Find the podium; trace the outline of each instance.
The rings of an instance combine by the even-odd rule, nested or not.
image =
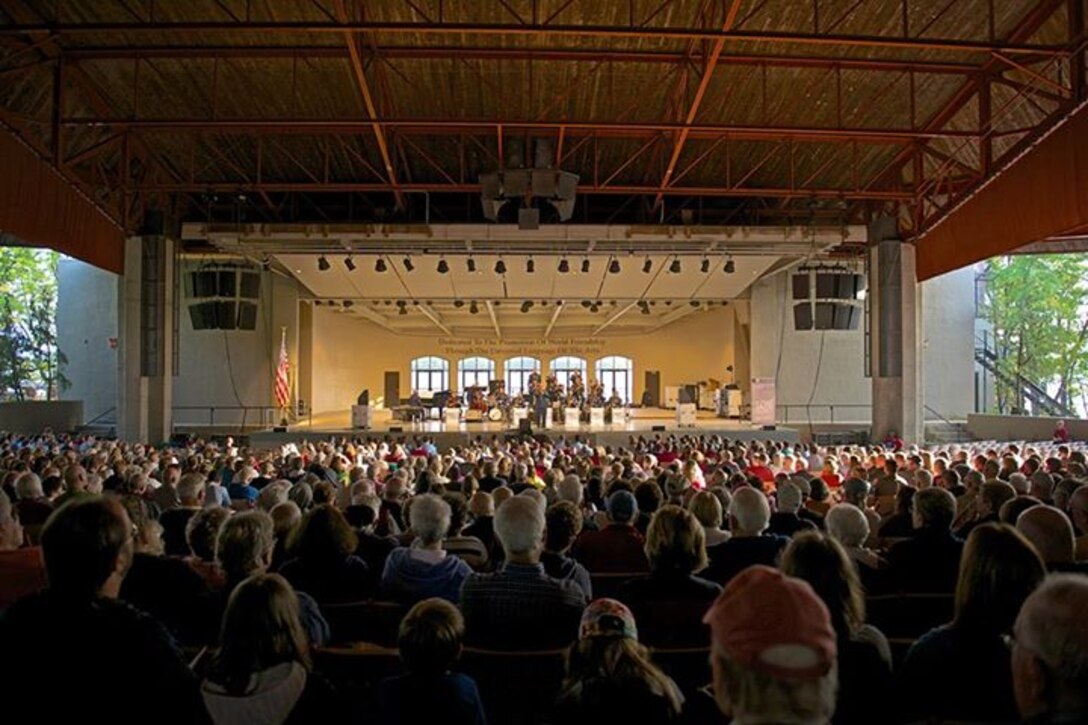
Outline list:
[[[460,422],[460,415],[461,413],[460,408],[444,408],[443,422],[448,426],[458,426]]]
[[[374,408],[373,405],[351,405],[351,424],[352,428],[365,429],[371,428]]]
[[[580,408],[565,408],[563,413],[564,419],[564,428],[578,428],[580,424]]]
[[[512,410],[512,423],[514,428],[518,428],[520,425],[520,421],[529,419],[529,409],[526,407],[514,407]]]
[[[605,423],[605,409],[600,407],[595,407],[590,409],[590,426],[603,426]]]
[[[695,427],[696,421],[696,405],[693,403],[678,403],[676,406],[676,414],[677,426],[683,428]]]
[[[546,411],[546,419],[545,427],[549,428],[553,426],[554,422],[554,410],[552,407],[548,407]]]

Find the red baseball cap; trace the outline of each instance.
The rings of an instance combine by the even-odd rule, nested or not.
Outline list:
[[[827,674],[837,657],[837,639],[826,606],[806,581],[790,577],[771,567],[756,565],[746,569],[732,579],[705,615],[703,622],[710,626],[712,641],[720,647],[729,658],[745,666],[773,677],[790,680],[815,680]]]

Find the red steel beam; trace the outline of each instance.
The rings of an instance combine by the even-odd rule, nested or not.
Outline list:
[[[682,64],[691,58],[683,52],[541,47],[383,46],[380,52],[382,58],[392,60],[450,59],[515,61],[522,60],[565,62],[596,62],[603,61],[656,64]],[[348,57],[348,49],[330,45],[284,46],[176,46],[82,46],[65,49],[65,59],[76,61],[131,60],[135,58],[191,59],[228,58],[271,59],[297,58],[342,59]],[[909,71],[938,74],[965,75],[977,72],[980,64],[907,59],[868,59],[838,55],[830,56],[751,54],[723,53],[718,60],[732,65],[822,69],[833,68],[894,72]],[[364,57],[368,58],[373,54],[364,50]]]
[[[899,49],[989,54],[995,52],[1007,54],[1039,53],[1063,56],[1066,46],[1023,43],[992,43],[987,40],[801,33],[746,30],[717,31],[697,28],[657,26],[652,27],[584,25],[551,25],[483,23],[356,22],[344,23],[282,22],[246,22],[197,21],[193,22],[164,22],[44,23],[0,26],[0,35],[36,33],[53,33],[59,36],[130,34],[145,36],[150,33],[236,34],[243,31],[257,35],[344,33],[443,35],[463,35],[467,34],[548,37],[576,37],[702,40],[715,41],[719,39],[779,45],[803,45]]]
[[[419,135],[457,135],[467,130],[486,131],[555,131],[563,127],[567,136],[589,134],[618,138],[643,138],[648,135],[687,130],[689,137],[711,139],[723,137],[752,140],[777,140],[785,138],[813,142],[845,142],[858,141],[881,144],[896,144],[919,140],[950,138],[972,139],[980,135],[977,130],[939,129],[931,131],[896,128],[743,125],[739,124],[693,124],[670,122],[627,122],[560,120],[524,121],[518,120],[418,118],[360,120],[350,119],[266,118],[164,118],[129,119],[121,117],[70,117],[61,120],[63,127],[110,127],[148,131],[177,131],[186,130],[202,133],[255,133],[266,135],[309,134],[313,133],[354,134],[373,126]]]

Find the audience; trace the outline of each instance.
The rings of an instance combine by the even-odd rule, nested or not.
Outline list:
[[[354,601],[365,598],[371,591],[368,565],[355,554],[358,543],[357,536],[342,513],[335,507],[324,504],[315,507],[306,513],[290,535],[289,551],[295,557],[282,565],[280,572],[293,586],[308,593],[320,603]],[[290,501],[283,501],[276,506],[295,506]],[[295,509],[286,509],[293,514]]]
[[[648,566],[643,549],[645,544],[644,538],[634,525],[638,516],[638,506],[634,494],[628,490],[616,490],[607,497],[607,524],[598,531],[583,531],[574,544],[572,555],[592,573],[629,573],[646,571]]]
[[[383,595],[408,605],[432,597],[440,597],[455,604],[459,602],[462,585],[473,569],[461,559],[449,555],[441,546],[450,526],[451,512],[449,504],[436,494],[428,493],[413,498],[408,513],[413,540],[410,546],[395,548],[387,557],[381,581]]]
[[[46,582],[44,569],[41,562],[41,551],[39,547],[22,547],[24,534],[17,512],[4,492],[0,490],[0,613],[23,596],[34,593],[43,587]]]
[[[725,585],[738,573],[755,564],[775,566],[779,555],[788,540],[784,537],[766,533],[770,518],[770,507],[765,495],[753,488],[745,487],[735,491],[729,513],[731,535],[730,539],[714,547],[709,553],[709,565],[703,576],[708,580]]]
[[[914,495],[913,506],[914,537],[898,542],[888,550],[887,558],[890,568],[890,578],[896,588],[906,591],[932,593],[950,593],[955,589],[963,543],[950,532],[956,509],[956,503],[952,494],[942,488],[928,488]]]
[[[1073,529],[1068,517],[1058,508],[1047,505],[1039,505],[1028,509],[1019,515],[1016,522],[1016,527],[1032,544],[1042,558],[1049,571],[1059,571],[1078,568],[1074,565],[1075,539]]]
[[[592,586],[590,574],[582,564],[567,555],[582,528],[582,515],[575,503],[568,500],[561,500],[548,508],[545,514],[545,547],[539,558],[546,574],[557,579],[574,581],[584,593],[587,602],[592,599]]]

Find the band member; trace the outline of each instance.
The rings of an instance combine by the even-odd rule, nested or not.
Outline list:
[[[408,405],[414,407],[422,407],[422,401],[418,391],[413,389],[408,400]]]
[[[588,406],[591,408],[605,407],[605,401],[603,385],[599,381],[593,380],[590,384],[588,400]]]
[[[614,388],[610,397],[607,402],[608,407],[615,408],[623,406],[623,399],[619,396],[617,391]]]
[[[547,411],[551,403],[551,399],[545,386],[539,383],[534,393],[533,402],[534,421],[537,426],[541,428],[546,427],[547,417]]]

